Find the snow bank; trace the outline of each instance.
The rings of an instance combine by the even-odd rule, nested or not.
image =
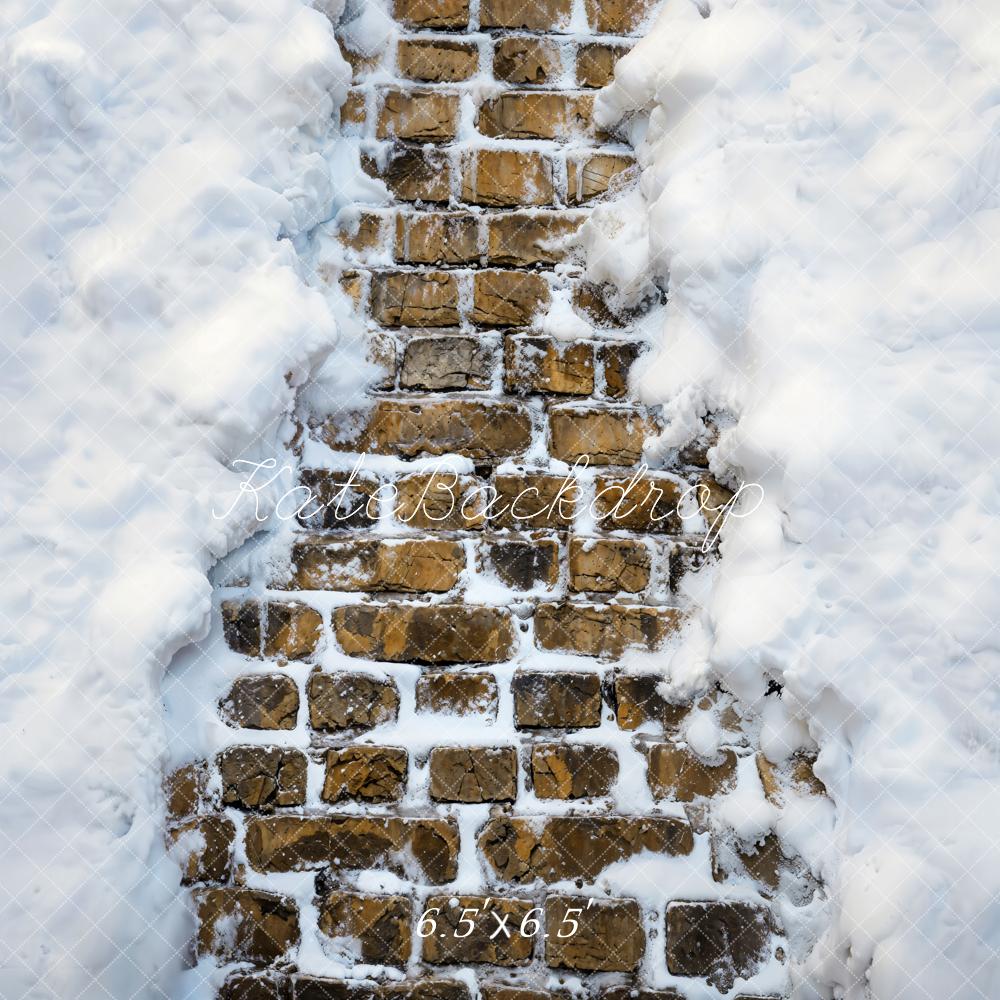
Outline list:
[[[310,287],[293,241],[340,205],[325,162],[333,113],[350,79],[327,18],[299,0],[102,0],[6,0],[0,13],[0,243],[3,412],[0,549],[5,553],[0,727],[0,996],[127,999],[163,995],[190,937],[175,864],[163,854],[160,781],[164,744],[158,699],[159,676],[174,652],[209,629],[208,567],[256,527],[246,504],[221,520],[241,477],[230,461],[280,452],[296,388],[330,350],[337,326],[324,297]]]
[[[711,454],[715,473],[764,485],[765,501],[752,516],[727,523],[723,560],[703,618],[703,663],[743,698],[762,697],[769,678],[784,686],[768,725],[775,747],[793,750],[796,717],[822,747],[817,769],[837,803],[836,825],[829,837],[816,830],[799,840],[832,894],[824,929],[809,957],[795,962],[796,996],[954,1000],[997,996],[1000,989],[1000,739],[1000,647],[995,623],[1000,587],[993,563],[1000,541],[996,387],[1000,379],[1000,201],[1000,89],[1000,10],[982,0],[669,0],[655,28],[619,66],[616,81],[598,100],[605,124],[630,114],[644,172],[628,216],[618,206],[590,227],[591,276],[615,280],[632,298],[642,294],[644,268],[670,284],[657,355],[642,380],[646,400],[665,402],[669,427],[657,446],[663,455],[697,432],[707,411],[728,411],[738,418]]]

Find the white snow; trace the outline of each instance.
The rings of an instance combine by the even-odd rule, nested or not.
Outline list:
[[[983,0],[668,0],[654,29],[618,67],[616,81],[597,101],[605,125],[630,112],[643,174],[629,208],[637,217],[616,227],[592,225],[590,274],[616,277],[634,299],[643,292],[634,276],[652,271],[671,298],[647,326],[661,347],[641,379],[646,400],[664,403],[669,427],[652,451],[663,456],[698,433],[707,412],[727,411],[737,418],[710,455],[714,472],[763,485],[765,499],[751,515],[726,524],[722,560],[683,672],[711,671],[747,703],[762,697],[771,678],[784,686],[763,735],[777,755],[813,739],[821,747],[817,771],[836,801],[835,826],[795,809],[782,820],[832,894],[825,915],[811,908],[788,933],[819,938],[809,957],[792,963],[796,997],[962,1000],[997,996],[1000,985],[1000,771],[996,553],[1000,540],[1000,479],[996,462],[1000,251],[1000,138],[1000,8]]]

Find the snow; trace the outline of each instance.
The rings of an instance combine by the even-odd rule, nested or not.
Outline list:
[[[632,301],[647,293],[650,272],[671,297],[645,324],[660,348],[641,376],[643,397],[665,405],[666,431],[649,453],[663,458],[702,431],[707,413],[735,416],[710,454],[715,475],[762,486],[764,499],[748,517],[730,518],[703,615],[669,671],[682,679],[715,676],[747,703],[761,700],[773,680],[783,691],[768,698],[762,738],[778,757],[817,742],[817,771],[836,803],[834,823],[794,802],[778,821],[828,887],[826,911],[782,909],[789,937],[813,949],[792,949],[795,997],[966,999],[996,997],[1000,983],[1000,852],[995,831],[1000,810],[996,618],[1000,589],[993,562],[1000,536],[1000,478],[996,467],[1000,244],[997,186],[1000,175],[1000,13],[984,0],[813,0],[668,0],[654,28],[619,65],[614,83],[598,98],[598,114],[607,126],[628,113],[642,171],[639,189],[587,227],[589,276],[613,278]]]
[[[158,0],[7,0],[0,12],[0,193],[3,426],[0,546],[7,557],[0,697],[0,879],[0,996],[134,999],[168,996],[192,932],[173,861],[164,852],[161,780],[167,758],[158,684],[172,653],[208,631],[212,604],[207,569],[257,527],[248,503],[223,516],[244,477],[230,462],[283,453],[294,394],[333,346],[338,325],[327,300],[308,284],[308,231],[353,197],[351,171],[342,168],[333,187],[327,161],[338,156],[329,127],[350,77],[326,17],[299,0]],[[170,750],[185,758],[200,749],[195,735]]]

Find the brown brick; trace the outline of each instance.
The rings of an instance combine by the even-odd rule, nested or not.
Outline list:
[[[588,23],[592,31],[598,34],[628,35],[637,33],[656,6],[655,0],[585,0]]]
[[[471,1000],[469,989],[465,983],[453,980],[441,980],[424,977],[418,980],[388,982],[380,987],[378,1000]]]
[[[501,582],[512,589],[528,591],[540,586],[553,587],[559,582],[559,545],[555,539],[524,539],[503,537],[486,542],[483,548],[488,564]]]
[[[340,671],[333,673],[315,671],[311,674],[307,683],[310,724],[313,729],[325,731],[342,732],[350,730],[364,731],[396,719],[399,705],[398,689],[393,681],[380,679],[366,674]]]
[[[361,310],[364,297],[366,274],[356,270],[343,271],[338,280],[338,285],[340,290],[351,302],[356,310]]]
[[[407,326],[420,328],[453,326],[459,322],[458,301],[459,294],[457,278],[454,274],[442,271],[396,271],[373,273],[371,287],[371,311],[373,318],[384,326],[393,327]]]
[[[547,883],[569,879],[594,880],[609,866],[628,859],[645,851],[669,856],[690,854],[694,846],[693,834],[688,822],[671,817],[555,816],[540,820],[536,818],[515,818],[499,815],[489,819],[478,837],[479,848],[497,878],[503,882],[530,883],[537,879]]]
[[[396,343],[392,335],[385,333],[373,333],[367,339],[365,355],[367,360],[376,370],[371,374],[366,376],[367,382],[366,388],[390,390],[395,387],[396,361]]]
[[[600,345],[599,357],[603,365],[605,379],[604,394],[611,399],[622,399],[628,397],[629,387],[629,377],[634,363],[643,352],[645,345],[635,342],[611,342]]]
[[[637,901],[629,899],[602,899],[590,897],[549,896],[545,903],[546,925],[550,929],[545,942],[545,962],[550,967],[582,971],[625,972],[634,970],[641,962],[645,948],[645,936],[640,908]],[[567,933],[560,937],[558,927],[570,932],[573,918],[579,925],[575,933]]]
[[[580,655],[617,659],[627,648],[636,647],[654,651],[678,628],[683,616],[678,609],[627,605],[593,605],[566,603],[539,605],[535,617],[535,636],[537,647],[548,650],[574,652]]]
[[[422,939],[422,959],[431,964],[457,964],[488,963],[495,966],[510,967],[525,965],[532,959],[534,936],[519,934],[519,926],[535,905],[530,899],[501,899],[479,896],[443,896],[428,897],[425,912],[433,910],[429,917],[436,922],[436,931]],[[499,922],[503,922],[509,933],[495,931]]]
[[[281,815],[274,817],[252,817],[247,821],[246,848],[249,863],[258,871],[295,871],[330,868],[338,872],[385,867],[396,873],[411,870],[432,885],[452,881],[457,873],[459,834],[457,823],[451,819],[418,819],[397,817],[349,816],[295,817]]]
[[[496,474],[493,484],[493,499],[487,510],[491,525],[500,528],[516,528],[564,530],[572,526],[579,497],[579,489],[573,477],[535,474]]]
[[[572,7],[572,0],[532,0],[528,3],[523,0],[482,0],[480,8],[480,23],[483,28],[517,28],[535,31],[556,31],[568,28]]]
[[[651,557],[649,548],[640,541],[620,539],[595,539],[573,538],[570,543],[570,590],[577,592],[614,593],[618,592],[637,593],[645,589],[650,581]]]
[[[405,967],[409,961],[411,948],[412,901],[404,896],[372,896],[355,893],[335,891],[327,895],[319,904],[319,930],[328,936],[339,939],[352,939],[357,942],[360,960],[364,963],[400,967]]]
[[[569,464],[586,457],[591,465],[634,465],[641,459],[644,440],[654,430],[651,421],[638,410],[619,408],[612,409],[606,408],[561,407],[549,411],[552,456]]]
[[[483,402],[464,400],[413,403],[399,400],[378,400],[366,414],[360,431],[352,439],[344,440],[339,436],[344,433],[343,420],[337,419],[328,423],[326,441],[334,449],[395,455],[410,458],[458,453],[480,462],[488,462],[521,454],[530,447],[532,434],[530,414],[522,405],[497,401]]]
[[[347,134],[361,134],[366,117],[366,110],[367,100],[365,91],[359,88],[350,88],[340,109],[340,118],[341,126]]]
[[[599,726],[601,715],[600,675],[593,673],[561,672],[547,670],[534,672],[517,672],[512,679],[515,723],[519,729],[542,728],[586,728]]]
[[[736,777],[737,757],[731,750],[721,751],[722,760],[714,765],[708,764],[688,749],[672,743],[662,743],[650,746],[648,762],[648,781],[651,792],[656,799],[667,799],[683,802],[691,802],[698,798],[718,795],[732,787]]]
[[[312,608],[299,602],[224,601],[221,606],[224,635],[231,649],[246,656],[290,659],[295,660],[305,658],[315,650],[322,633],[322,617]]]
[[[650,475],[638,477],[634,476],[601,476],[596,479],[593,507],[600,528],[610,531],[626,530],[644,533],[677,533],[683,526],[677,510],[682,497],[682,487],[672,480],[664,477]]]
[[[544,211],[540,212],[519,212],[501,213],[490,216],[488,220],[487,256],[489,264],[516,267],[560,263],[567,255],[567,246],[584,221],[583,216]]]
[[[399,40],[397,47],[397,62],[400,76],[412,80],[431,83],[443,83],[463,81],[474,75],[478,69],[479,49],[475,43],[434,39],[405,38]]]
[[[260,730],[290,730],[295,728],[299,704],[299,692],[294,680],[289,676],[281,674],[265,674],[261,675],[245,675],[234,680],[227,694],[221,701],[219,707],[222,718],[229,726]]]
[[[463,336],[438,336],[434,337],[413,337],[406,344],[400,376],[400,387],[404,389],[434,391],[461,389],[468,390],[490,389],[498,355],[495,343],[486,338]]]
[[[657,674],[619,674],[615,677],[614,686],[618,725],[622,730],[633,731],[643,726],[653,725],[665,732],[675,731],[690,709],[690,704],[675,704],[668,701],[657,689],[664,679]]]
[[[469,0],[394,0],[393,11],[394,19],[411,27],[445,29],[460,29],[468,26],[469,14]]]
[[[325,802],[334,803],[350,799],[372,802],[387,802],[398,801],[404,792],[407,778],[408,756],[406,749],[360,745],[327,751],[325,779],[321,796]]]
[[[766,907],[743,902],[673,902],[668,905],[666,919],[666,945],[668,969],[672,975],[702,977],[721,992],[728,992],[737,978],[750,979],[770,957],[771,919]]]
[[[396,481],[395,517],[401,522],[411,527],[427,530],[476,530],[485,522],[483,484],[473,477],[446,473],[411,475]]]
[[[579,157],[570,157],[567,162],[567,204],[582,204],[608,193],[615,195],[623,190],[638,178],[639,172],[635,159],[631,155],[612,153],[594,153]]]
[[[221,882],[227,880],[230,874],[232,862],[232,849],[235,836],[235,825],[225,816],[209,815],[198,817],[170,830],[168,835],[172,853],[182,868],[182,883],[187,885],[202,882]]]
[[[756,757],[757,770],[767,799],[779,807],[784,804],[787,791],[792,790],[802,795],[828,795],[826,786],[814,773],[815,754],[795,754],[790,761],[781,767],[769,762],[763,754],[758,753]]]
[[[382,166],[372,156],[362,156],[361,163],[366,173],[382,180],[395,198],[402,201],[417,201],[435,203],[448,202],[451,194],[451,169],[449,156],[442,150],[426,147],[418,148],[397,146],[391,150]]]
[[[482,983],[481,988],[481,994],[482,1000],[566,1000],[567,995],[552,993],[538,989],[523,988],[501,984]]]
[[[166,799],[166,808],[167,818],[173,820],[183,819],[196,813],[200,807],[207,783],[207,765],[205,761],[200,760],[178,767],[165,777],[163,786]]]
[[[464,157],[463,165],[461,197],[464,202],[491,207],[514,207],[551,205],[554,199],[553,170],[551,159],[538,152],[503,149],[486,149],[474,151]]]
[[[476,803],[513,801],[517,795],[517,752],[511,747],[489,747],[473,748],[439,747],[432,750],[429,758],[430,796],[433,800],[445,802]]]
[[[382,213],[352,210],[339,213],[337,220],[337,239],[340,244],[360,257],[364,257],[380,249],[385,240],[386,220]]]
[[[379,1000],[382,992],[376,983],[367,981],[333,979],[324,977],[301,975],[293,976],[292,1000]]]
[[[304,754],[299,750],[274,746],[235,746],[218,753],[216,760],[221,779],[223,805],[246,809],[271,810],[276,807],[304,805],[306,796],[307,762]]]
[[[549,287],[544,277],[538,274],[520,271],[480,270],[473,275],[473,308],[471,317],[473,322],[488,326],[517,326],[528,325],[535,316],[547,308],[550,298]]]
[[[424,674],[416,681],[416,711],[464,716],[476,714],[482,714],[492,717],[496,716],[499,697],[498,686],[493,674],[456,672],[448,672]]]
[[[342,649],[347,655],[387,661],[438,664],[461,663],[496,663],[509,659],[516,649],[516,634],[509,612],[498,608],[440,604],[428,606],[357,606],[336,608],[333,614],[335,632]]]
[[[291,983],[286,977],[272,974],[252,975],[238,972],[229,976],[220,988],[217,1000],[291,1000]]]
[[[685,1000],[684,996],[673,989],[657,990],[648,990],[628,985],[624,985],[605,991],[602,995],[602,1000]]]
[[[588,396],[594,391],[593,346],[586,342],[557,341],[553,338],[516,335],[505,338],[505,358],[504,381],[506,391],[513,394],[546,393]]]
[[[568,800],[609,795],[619,773],[619,763],[615,751],[607,747],[585,744],[553,744],[534,744],[531,751],[532,780],[535,794],[538,798]]]
[[[425,212],[398,215],[396,221],[394,256],[397,261],[415,264],[457,264],[478,262],[480,256],[479,241],[479,219],[471,213],[447,212]]]
[[[506,92],[481,104],[476,126],[483,135],[491,138],[568,140],[592,134],[592,95],[578,93],[525,91],[521,92]]]
[[[195,898],[198,910],[199,929],[197,942],[199,955],[213,954],[222,963],[243,961],[259,964],[271,964],[284,957],[291,948],[298,944],[300,937],[298,911],[294,900],[288,897],[252,889],[228,888],[215,888],[196,891]]]
[[[465,567],[465,553],[461,543],[432,539],[384,539],[386,540],[329,542],[314,540],[296,543],[292,550],[292,561],[295,571],[291,582],[294,589],[357,592],[401,592],[405,593],[446,592],[454,587]]]
[[[604,87],[612,81],[614,66],[631,48],[627,45],[592,42],[582,44],[577,48],[576,63],[576,81],[578,86],[594,88]]]
[[[380,139],[399,139],[422,143],[429,142],[444,142],[452,140],[456,133],[459,103],[457,95],[441,93],[437,91],[389,91],[384,94],[378,121],[376,137]]]
[[[554,40],[529,36],[507,36],[498,40],[495,48],[493,62],[493,74],[497,79],[516,84],[543,85],[560,76],[562,69],[559,49]]]
[[[366,473],[346,474],[320,469],[304,469],[299,476],[300,484],[290,499],[287,510],[283,508],[280,512],[286,516],[294,510],[298,523],[313,530],[360,529],[373,526],[378,520],[378,493],[379,483],[376,477]]]

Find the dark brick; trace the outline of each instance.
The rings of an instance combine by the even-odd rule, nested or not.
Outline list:
[[[593,673],[539,671],[516,673],[512,681],[515,722],[518,728],[586,728],[599,726],[601,714],[600,675]]]

